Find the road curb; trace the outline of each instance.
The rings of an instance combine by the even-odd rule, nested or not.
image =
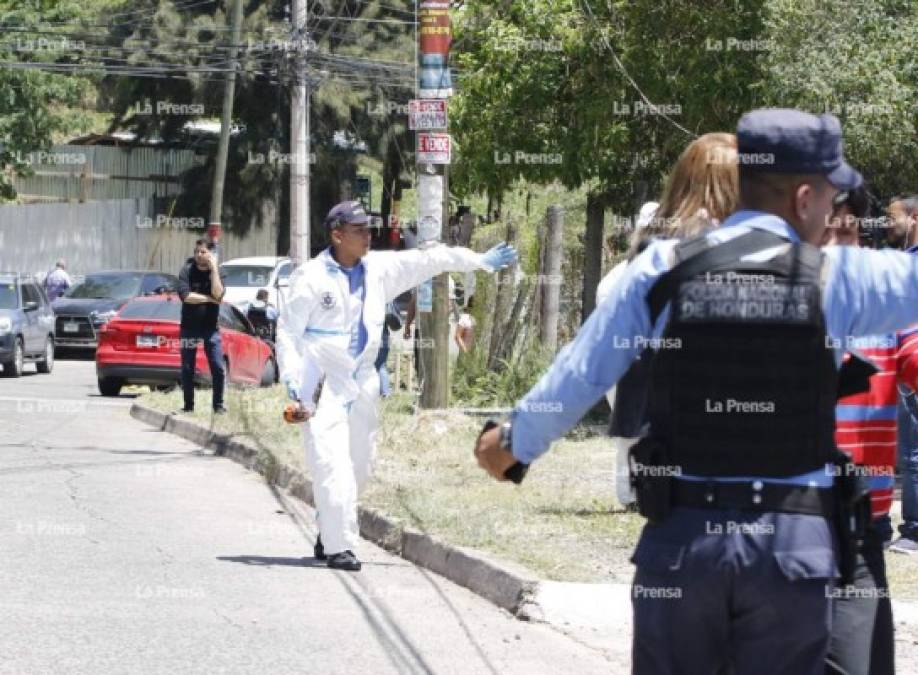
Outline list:
[[[360,506],[358,510],[359,528],[362,537],[412,562],[428,569],[464,587],[524,620],[538,620],[541,614],[536,603],[540,581],[533,573],[519,566],[489,557],[477,550],[451,545],[437,538],[403,525],[378,510]],[[243,440],[235,440],[231,435],[216,433],[200,424],[158,411],[135,402],[130,409],[131,416],[156,428],[182,437],[261,474],[271,484],[289,491],[291,495],[314,506],[311,481],[301,472],[284,465],[278,465],[272,458]]]

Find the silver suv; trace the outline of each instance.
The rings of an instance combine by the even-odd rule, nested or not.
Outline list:
[[[14,273],[0,273],[0,364],[6,377],[20,377],[26,362],[34,362],[39,373],[51,373],[54,361],[55,323],[54,313],[43,288],[31,277]]]

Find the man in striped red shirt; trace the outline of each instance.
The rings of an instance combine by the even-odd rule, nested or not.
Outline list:
[[[869,389],[840,399],[836,408],[836,444],[849,455],[869,483],[872,517],[858,554],[854,583],[836,590],[833,607],[833,626],[826,672],[850,675],[894,674],[894,649],[892,611],[884,557],[884,547],[893,536],[889,513],[892,505],[897,451],[898,385],[915,386],[918,381],[918,325],[899,334],[856,339],[845,347],[874,364],[878,371],[869,378]],[[867,195],[854,192],[834,216],[827,243],[831,245],[858,245],[858,220],[867,214]]]
[[[900,376],[898,459],[902,482],[902,522],[899,527],[900,536],[888,549],[898,553],[918,554],[918,399],[915,392],[918,388],[918,379],[913,372],[902,372]],[[890,202],[887,211],[891,226],[891,243],[900,247],[911,253],[918,253],[918,196],[895,198]],[[908,344],[918,340],[918,326],[902,332],[902,339]]]

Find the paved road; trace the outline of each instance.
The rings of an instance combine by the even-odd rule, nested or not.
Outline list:
[[[315,529],[309,509],[269,489],[260,479],[229,460],[214,457],[183,440],[154,430],[128,417],[130,398],[104,399],[97,395],[92,361],[59,361],[52,376],[29,374],[19,380],[0,379],[0,661],[1,673],[424,673],[624,673],[628,668],[544,626],[520,622],[473,594],[362,541],[359,553],[366,565],[359,575],[330,571],[310,558]]]

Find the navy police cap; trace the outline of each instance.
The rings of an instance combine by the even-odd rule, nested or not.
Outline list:
[[[363,205],[358,201],[346,201],[338,204],[330,210],[325,220],[325,227],[330,230],[349,223],[354,224],[368,224],[369,218]]]
[[[836,116],[829,114],[816,115],[793,109],[757,109],[745,114],[740,118],[737,129],[738,162],[744,171],[748,170],[778,173],[821,174],[838,190],[852,190],[860,186],[863,180],[860,174],[844,160],[841,124]]]

